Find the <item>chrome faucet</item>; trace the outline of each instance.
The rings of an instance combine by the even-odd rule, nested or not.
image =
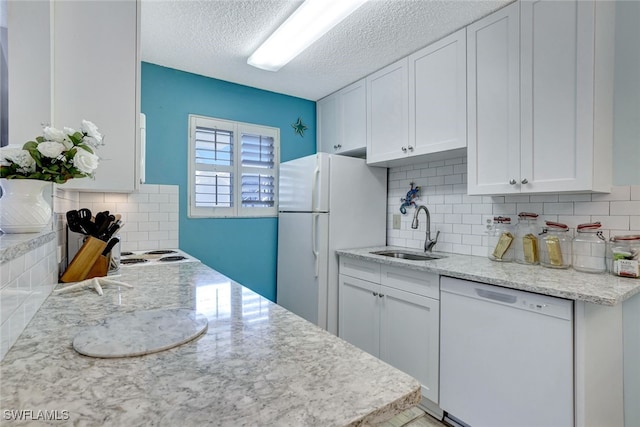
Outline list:
[[[412,223],[411,228],[414,229],[418,229],[419,223],[418,219],[418,215],[421,210],[425,211],[427,221],[426,228],[426,236],[424,246],[424,252],[431,252],[433,248],[437,242],[439,235],[440,231],[437,231],[435,239],[431,240],[430,225],[430,214],[428,210],[425,205],[419,205],[416,209]]]

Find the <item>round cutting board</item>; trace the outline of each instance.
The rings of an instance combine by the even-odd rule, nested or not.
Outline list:
[[[205,332],[208,327],[208,322],[205,316],[191,309],[179,308],[177,309],[157,309],[118,314],[106,318],[102,324],[96,326],[88,327],[76,335],[73,340],[73,347],[79,353],[87,356],[99,358],[114,358],[138,356],[158,352],[172,348],[193,340]]]

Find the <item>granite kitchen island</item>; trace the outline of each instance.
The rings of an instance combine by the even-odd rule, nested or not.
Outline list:
[[[420,402],[420,385],[416,380],[267,300],[199,262],[124,269],[113,279],[131,284],[134,289],[105,285],[103,297],[91,289],[50,295],[0,365],[0,407],[3,411],[2,424],[30,425],[37,416],[57,416],[56,424],[129,426],[144,425],[228,425],[239,426],[370,425],[383,421]],[[194,309],[208,317],[208,331],[197,339],[172,349],[139,357],[104,359],[82,356],[72,348],[73,338],[85,327],[99,324],[109,315],[148,309],[181,307]],[[14,419],[20,414],[28,419],[19,422]]]

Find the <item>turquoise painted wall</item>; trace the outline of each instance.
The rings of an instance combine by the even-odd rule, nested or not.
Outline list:
[[[143,62],[141,74],[141,110],[146,116],[146,182],[150,184],[176,184],[180,186],[179,236],[180,248],[199,258],[202,262],[275,302],[276,292],[277,240],[277,218],[188,219],[187,215],[188,171],[188,114],[194,114],[276,127],[280,128],[281,148],[281,162],[316,153],[316,117],[315,102],[192,74]],[[293,132],[291,125],[300,116],[308,127],[303,138]]]

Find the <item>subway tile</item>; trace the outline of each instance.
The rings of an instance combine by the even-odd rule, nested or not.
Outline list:
[[[602,228],[607,229],[630,229],[630,216],[592,216],[591,222],[600,221],[602,224]]]
[[[574,206],[572,202],[554,203],[549,203],[545,202],[543,205],[543,213],[546,214],[565,215],[569,215],[573,214],[574,210]]]
[[[445,176],[445,184],[460,184],[463,182],[463,178],[462,175],[458,174],[456,175],[451,175]]]
[[[591,194],[559,194],[558,202],[584,202],[591,201]]]
[[[420,178],[421,176],[421,171],[419,170],[407,170],[406,173],[406,178],[409,179]]]
[[[434,168],[430,169],[420,169],[420,176],[423,177],[432,177],[437,175],[437,170]]]
[[[169,202],[169,194],[150,194],[149,197],[149,202],[152,203],[163,203],[168,204]]]
[[[513,216],[511,219],[513,224],[516,220],[515,215],[517,214],[516,209],[516,203],[500,203],[496,204],[493,204],[493,215],[509,215]]]
[[[444,196],[444,203],[451,204],[458,204],[462,203],[462,195],[456,194],[450,194]]]
[[[463,244],[470,245],[474,245],[478,246],[482,245],[482,237],[479,235],[463,235],[462,242]]]
[[[527,203],[530,201],[528,195],[508,195],[506,196],[505,197],[505,202],[508,203]]]
[[[592,201],[630,201],[630,186],[615,186],[611,188],[611,193],[596,193],[592,194]]]
[[[465,162],[465,157],[455,157],[457,158],[449,159],[445,159],[445,165],[453,165],[464,164]]]
[[[531,203],[546,202],[558,202],[558,194],[545,194],[543,195],[530,195],[529,198]]]
[[[487,248],[483,246],[472,246],[471,249],[472,250],[471,255],[478,256],[487,256]]]
[[[467,245],[463,244],[454,244],[456,243],[452,244],[451,251],[454,253],[465,255],[471,255],[472,251],[472,246]]]
[[[490,204],[476,204],[472,205],[472,213],[477,214],[492,214],[493,210],[493,206]]]
[[[450,184],[446,184],[444,185],[440,185],[436,187],[436,194],[448,194],[452,193],[453,189],[453,186]]]
[[[452,175],[453,173],[453,166],[441,166],[436,169],[437,175]]]
[[[472,230],[472,226],[469,224],[453,224],[452,227],[452,231],[453,233],[462,234],[471,234]]]
[[[127,200],[125,200],[129,203],[144,203],[149,201],[150,194],[146,193],[131,193],[127,195]]]
[[[629,229],[632,230],[630,229],[640,230],[640,216],[631,216],[630,219],[630,225]]]
[[[427,197],[427,204],[430,205],[444,204],[445,202],[445,196],[443,195],[431,195]]]
[[[462,222],[462,216],[463,215],[459,214],[450,213],[445,216],[445,222],[451,224],[461,224]]]
[[[142,184],[144,185],[140,185],[140,187],[138,191],[140,193],[145,193],[150,194],[159,192],[159,187],[158,185],[146,184]]]
[[[179,186],[177,185],[159,185],[158,188],[159,193],[164,193],[177,195],[179,192]]]
[[[398,171],[394,170],[394,172],[390,172],[388,175],[388,179],[391,181],[398,180],[403,180],[407,179],[407,175],[406,171]]]
[[[455,194],[466,195],[467,191],[467,186],[466,181],[463,176],[463,183],[459,184],[453,184],[452,193]]]
[[[475,196],[463,195],[462,199],[463,203],[469,203],[471,204],[482,203],[482,196]]]
[[[152,240],[165,240],[169,238],[169,236],[168,231],[164,230],[159,230],[161,231],[149,231],[149,239]]]
[[[9,280],[12,281],[16,280],[25,270],[25,259],[24,255],[9,261],[10,275]]]
[[[465,224],[470,224],[472,225],[477,224],[481,224],[482,222],[482,216],[479,214],[463,214],[462,219],[462,223]]]
[[[152,213],[148,213],[148,221],[168,222],[169,220],[169,213],[167,212],[150,212]]]
[[[453,213],[459,213],[463,214],[472,212],[472,205],[470,204],[454,204],[453,207]]]
[[[611,201],[610,204],[610,215],[640,215],[640,201]]]
[[[149,221],[148,222],[144,222],[138,223],[138,231],[142,232],[147,231],[158,231],[159,229],[159,222]]]
[[[160,205],[157,203],[142,203],[137,205],[138,210],[136,211],[141,212],[156,212],[160,211]]]
[[[128,200],[128,196],[127,194],[117,193],[104,193],[104,202],[109,203],[126,203],[130,200]]]
[[[115,208],[113,211],[117,213],[122,213],[137,212],[141,211],[139,207],[140,207],[141,204],[126,202],[128,203],[117,203],[115,204]]]
[[[630,200],[640,200],[640,185],[636,185],[638,186],[631,186],[630,189]]]
[[[472,225],[472,234],[475,235],[486,235],[488,230],[487,225],[483,224],[476,224]]]
[[[456,174],[463,174],[467,173],[467,165],[465,164],[457,164],[453,166],[453,173]]]
[[[445,165],[445,161],[444,160],[440,160],[438,161],[434,161],[428,162],[428,167],[430,168],[434,168],[441,167]]]
[[[428,177],[427,180],[427,186],[434,186],[443,185],[444,183],[444,176],[435,176],[431,177]]]
[[[79,193],[78,202],[82,205],[88,203],[101,203],[105,201],[104,198],[104,193],[97,193],[81,192]]]

